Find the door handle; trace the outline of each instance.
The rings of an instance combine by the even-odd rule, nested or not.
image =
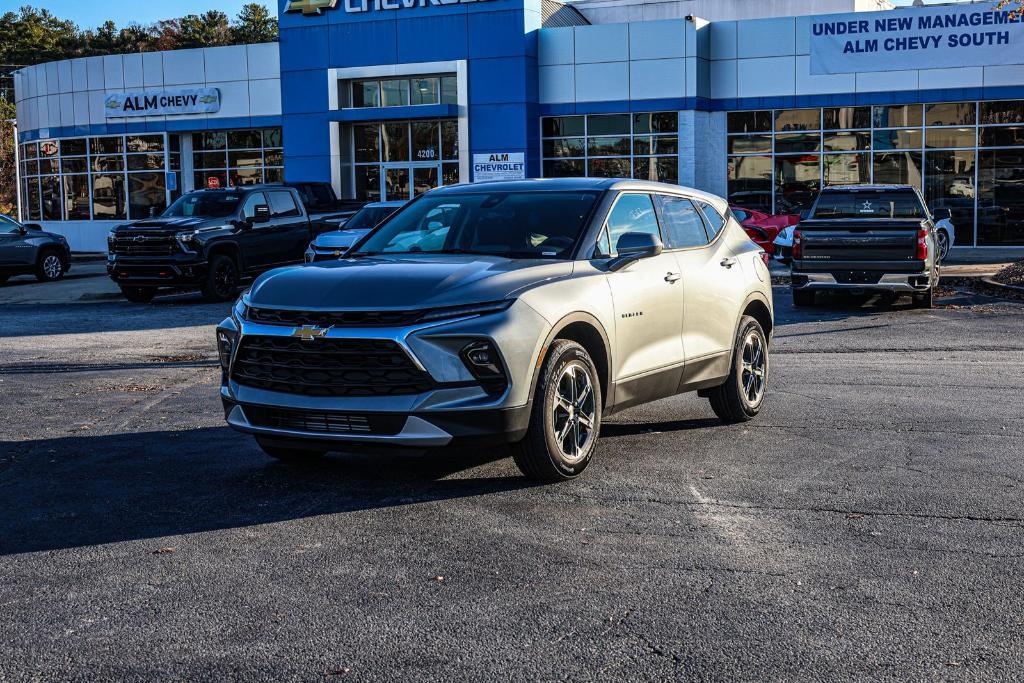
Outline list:
[[[674,283],[680,279],[681,279],[681,274],[679,273],[668,272],[665,277],[664,280],[669,283]]]
[[[728,257],[723,259],[720,263],[721,267],[730,268],[736,263],[736,258]]]

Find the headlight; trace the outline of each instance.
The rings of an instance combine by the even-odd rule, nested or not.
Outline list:
[[[109,232],[111,233],[108,233],[107,238],[108,247],[113,247],[114,244],[116,240],[116,236],[113,232]]]
[[[314,261],[315,257],[315,253],[311,245],[304,253],[304,260],[306,263],[310,263]]]
[[[232,313],[237,323],[247,319],[248,307],[244,301],[244,297],[248,293],[248,289],[237,299],[233,307]]]
[[[426,312],[420,316],[418,322],[424,322],[476,315],[482,315],[500,312],[508,309],[515,301],[510,299],[501,301],[462,306],[458,306],[433,309]]]
[[[217,342],[219,359],[223,370],[225,371],[229,370],[231,358],[235,342],[237,338],[237,333],[223,328],[218,328],[217,333]]]
[[[197,233],[196,231],[188,231],[186,232],[181,232],[176,234],[176,238],[184,249],[191,252],[196,239]]]

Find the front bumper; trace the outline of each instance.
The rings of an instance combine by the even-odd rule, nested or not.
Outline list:
[[[117,284],[127,286],[172,287],[197,286],[205,278],[208,263],[204,261],[133,260],[108,260],[107,267],[108,276]]]
[[[519,440],[526,434],[531,410],[533,368],[551,325],[525,303],[519,301],[503,312],[402,327],[331,327],[323,337],[306,342],[312,350],[322,340],[377,340],[397,344],[415,366],[429,376],[431,387],[418,393],[390,395],[312,395],[278,390],[275,385],[258,386],[235,373],[235,365],[247,337],[274,337],[294,340],[295,327],[240,320],[235,314],[217,328],[233,337],[228,369],[222,373],[221,397],[228,425],[239,431],[274,439],[316,443],[320,445],[355,444],[405,446],[418,448],[443,446],[454,443],[511,443]],[[507,382],[504,389],[489,389],[472,375],[459,354],[468,344],[487,340],[499,353]]]

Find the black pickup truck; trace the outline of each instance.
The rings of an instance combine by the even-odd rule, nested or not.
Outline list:
[[[819,194],[808,216],[800,222],[794,234],[791,272],[793,301],[796,306],[814,305],[816,292],[826,290],[867,290],[884,292],[896,297],[903,292],[912,295],[915,306],[932,308],[934,290],[939,278],[939,256],[934,223],[918,189],[905,185],[856,185],[828,187]]]
[[[287,186],[297,190],[307,211],[315,235],[330,231],[336,230],[357,212],[366,203],[358,200],[344,200],[338,199],[332,185],[326,182],[286,182]]]
[[[159,216],[118,226],[108,235],[108,274],[131,302],[148,302],[161,290],[200,290],[209,301],[224,301],[233,298],[241,282],[274,267],[303,262],[304,252],[314,235],[309,217],[297,189],[279,185],[255,185],[216,190],[201,190],[183,195]]]

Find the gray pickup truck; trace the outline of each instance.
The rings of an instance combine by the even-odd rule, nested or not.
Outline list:
[[[910,294],[916,307],[932,308],[933,293],[939,278],[939,252],[933,220],[918,190],[908,185],[857,185],[828,187],[819,194],[809,214],[797,227],[794,237],[791,273],[794,306],[813,306],[818,290],[878,291],[897,296],[902,293]]]

